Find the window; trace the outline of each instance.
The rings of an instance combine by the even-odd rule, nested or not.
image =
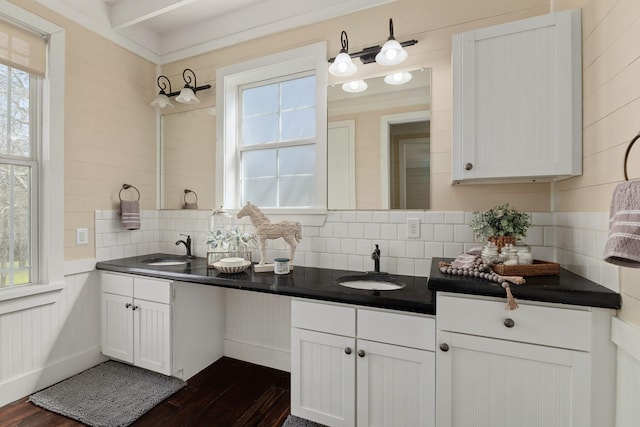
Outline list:
[[[39,121],[36,116],[38,95],[37,94],[37,78],[28,73],[0,63],[0,287],[30,283],[33,275],[35,242],[34,238],[37,234],[37,187],[38,153],[37,132],[32,131]]]
[[[326,46],[322,43],[276,54],[219,69],[217,75],[217,114],[216,193],[217,205],[236,210],[249,201],[271,213],[323,213],[326,209]]]
[[[64,191],[63,186],[64,150],[65,30],[9,2],[0,2],[0,65],[0,112],[0,179],[4,180],[0,189],[0,232],[2,239],[0,246],[6,250],[0,256],[0,312],[9,300],[62,289],[64,285]],[[11,236],[12,242],[6,243],[5,235]],[[19,284],[31,284],[27,286],[14,286]],[[14,21],[8,22],[10,16]]]
[[[315,189],[316,145],[315,94],[315,74],[305,76],[297,76],[260,85],[249,85],[241,87],[241,135],[238,147],[240,154],[237,158],[240,172],[241,205],[249,201],[261,207],[315,207],[315,192],[308,189]]]

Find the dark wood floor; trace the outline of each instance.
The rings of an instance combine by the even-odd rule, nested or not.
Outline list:
[[[152,426],[207,426],[280,427],[290,412],[290,374],[285,372],[224,357],[190,379],[187,386],[159,404],[131,425],[135,427]],[[0,427],[14,426],[29,427],[37,426],[60,427],[82,426],[83,424],[40,408],[28,402],[25,398],[0,408]]]

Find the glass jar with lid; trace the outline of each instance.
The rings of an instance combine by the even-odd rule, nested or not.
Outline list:
[[[521,241],[517,241],[515,248],[517,252],[518,258],[518,264],[525,265],[533,264],[533,257],[529,246]]]
[[[503,263],[506,265],[517,265],[518,263],[518,254],[516,250],[513,245],[514,244],[506,244],[502,249],[502,253],[504,258]]]

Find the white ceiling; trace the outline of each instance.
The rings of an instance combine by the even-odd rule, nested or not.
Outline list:
[[[273,33],[307,25],[394,1],[390,0],[35,0],[45,6],[158,64],[163,64]]]

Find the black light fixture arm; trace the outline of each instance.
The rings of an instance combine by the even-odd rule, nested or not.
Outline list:
[[[341,42],[342,48],[340,53],[347,53],[352,58],[360,58],[363,64],[375,62],[375,57],[380,51],[383,48],[379,45],[367,47],[358,52],[348,53],[348,41],[347,33],[343,30],[341,34]],[[389,31],[390,35],[387,40],[395,40],[393,24],[393,21],[390,17],[389,22]],[[402,47],[412,46],[418,43],[418,41],[414,39],[401,42],[399,42]],[[328,60],[329,64],[335,62],[335,57],[333,57]]]
[[[198,87],[196,81],[196,76],[193,70],[187,68],[183,72],[183,79],[185,83],[185,87],[191,88],[195,92],[211,88],[210,84],[203,85]],[[165,75],[160,75],[157,80],[157,84],[160,89],[160,94],[164,94],[169,97],[180,95],[180,91],[172,91],[170,80]],[[169,88],[169,93],[166,92],[167,84]],[[187,75],[189,71],[191,75]],[[191,84],[193,81],[193,87]],[[191,74],[193,77],[192,79]]]

